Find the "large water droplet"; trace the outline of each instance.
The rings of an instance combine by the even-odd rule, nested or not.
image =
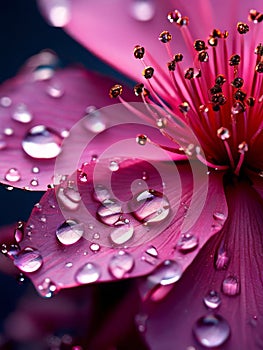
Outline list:
[[[113,199],[108,199],[103,201],[101,206],[99,207],[97,211],[97,215],[100,221],[108,225],[112,225],[116,223],[119,219],[122,213],[122,209],[120,203],[119,203]]]
[[[28,247],[24,249],[19,253],[19,254],[15,256],[14,263],[14,265],[18,267],[21,271],[31,273],[29,272],[34,272],[36,271],[42,266],[43,262],[42,256],[38,250]]]
[[[60,204],[63,205],[64,208],[70,210],[77,210],[80,205],[81,198],[79,192],[73,189],[69,188],[64,188],[60,187],[57,192],[57,197]]]
[[[135,218],[140,221],[148,224],[153,223],[157,223],[163,221],[169,215],[170,211],[170,205],[168,199],[161,193],[154,190],[147,190],[138,194],[130,203],[130,208]]]
[[[193,332],[198,342],[205,347],[210,348],[216,347],[224,344],[230,335],[230,328],[227,322],[222,316],[218,315],[208,315],[198,319],[193,328]]]
[[[10,182],[17,182],[21,179],[21,175],[19,171],[15,168],[11,168],[6,172],[5,177],[5,179]]]
[[[192,251],[197,248],[199,242],[198,237],[195,236],[189,233],[183,235],[182,236],[177,243],[176,247],[179,251],[183,253],[187,253]]]
[[[164,286],[172,284],[178,281],[180,278],[182,274],[182,268],[180,264],[176,261],[172,260],[166,260],[158,266],[148,277],[148,281],[154,286],[160,285]]]
[[[57,289],[57,286],[52,282],[50,278],[45,278],[43,282],[39,285],[38,286],[38,291],[40,294],[42,296],[46,298],[51,298],[53,296]]]
[[[109,271],[115,278],[120,279],[126,276],[133,268],[135,263],[134,259],[131,254],[128,253],[123,251],[119,251],[118,254],[114,255],[110,260],[108,266]]]
[[[133,237],[134,233],[134,228],[131,224],[120,221],[115,224],[115,228],[113,230],[110,234],[110,238],[113,243],[117,245],[122,245],[126,243]]]
[[[22,147],[25,152],[30,156],[34,158],[41,159],[51,159],[55,157],[60,153],[61,149],[62,138],[57,132],[50,128],[42,125],[38,125],[30,129],[26,135],[22,142]]]
[[[71,219],[68,219],[61,225],[59,227],[56,231],[56,234],[57,238],[62,244],[67,245],[71,245],[75,243],[80,240],[80,239],[83,235],[84,231],[84,226],[83,224]]]
[[[139,21],[150,21],[153,17],[155,13],[155,6],[153,0],[133,0],[130,8],[131,14],[133,18]]]
[[[232,296],[239,294],[240,290],[240,285],[239,281],[237,277],[232,275],[230,275],[224,279],[222,283],[222,291],[225,295]]]
[[[110,193],[108,189],[102,185],[101,186],[100,184],[95,186],[94,194],[93,195],[94,199],[102,203],[104,201],[108,199],[110,199]]]
[[[48,18],[52,25],[56,27],[63,27],[70,21],[71,15],[70,5],[71,5],[69,0],[52,0],[47,3],[47,7],[46,7]]]
[[[209,308],[211,309],[215,309],[218,308],[221,303],[221,299],[219,293],[214,290],[210,290],[205,296],[203,300],[205,305]]]
[[[93,263],[87,263],[78,270],[75,276],[75,280],[79,283],[82,284],[86,284],[94,282],[98,280],[101,274],[99,266]]]
[[[33,117],[32,113],[30,112],[25,104],[21,104],[17,105],[12,115],[12,118],[17,121],[23,123],[28,123],[32,121]]]
[[[106,121],[101,111],[97,110],[96,107],[92,106],[88,106],[86,110],[87,114],[83,120],[84,126],[87,130],[92,132],[95,133],[99,133],[105,130],[106,126]]]

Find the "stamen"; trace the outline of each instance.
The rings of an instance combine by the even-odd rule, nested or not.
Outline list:
[[[116,98],[122,94],[122,90],[123,90],[122,86],[118,84],[115,85],[111,88],[109,92],[109,96],[112,98]]]
[[[246,142],[241,142],[243,143],[239,144],[238,149],[239,154],[240,152],[240,157],[236,168],[234,172],[236,176],[237,175],[238,176],[240,172],[242,165],[244,161],[245,156],[245,152],[249,151],[248,150],[248,146]]]
[[[230,161],[231,167],[234,168],[234,161],[229,144],[228,145],[227,139],[231,138],[230,137],[230,133],[228,129],[223,127],[222,127],[217,130],[217,135],[223,142]]]

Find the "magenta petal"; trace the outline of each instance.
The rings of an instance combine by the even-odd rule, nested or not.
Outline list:
[[[4,83],[0,88],[0,112],[1,116],[0,127],[0,153],[1,157],[0,174],[0,182],[17,187],[33,190],[45,190],[47,185],[51,183],[55,161],[54,160],[61,149],[61,144],[73,125],[87,113],[86,108],[90,106],[95,109],[115,102],[108,95],[109,89],[114,83],[93,73],[89,73],[81,68],[69,68],[61,70],[53,70],[57,60],[51,52],[43,52],[30,59],[24,68],[16,77]]]
[[[203,39],[209,35],[211,30],[218,27],[223,30],[231,30],[238,20],[246,20],[248,11],[254,7],[258,9],[260,1],[256,0],[242,3],[234,1],[230,4],[226,1],[221,2],[215,1],[199,0],[195,2],[195,6],[190,6],[183,1],[133,0],[124,1],[120,0],[111,1],[103,0],[92,2],[84,0],[39,0],[39,5],[46,17],[52,25],[65,28],[68,33],[90,50],[104,60],[126,74],[136,79],[141,78],[140,66],[132,56],[134,45],[143,45],[150,53],[164,68],[169,58],[165,49],[157,38],[163,30],[169,30],[174,36],[172,51],[185,53],[185,46],[179,29],[167,21],[167,14],[171,11],[177,9],[184,15],[190,18],[189,28],[195,40],[199,37]]]
[[[41,286],[46,277],[56,284],[57,289],[72,287],[77,285],[146,275],[167,259],[178,260],[180,275],[193,259],[206,240],[220,228],[227,215],[227,209],[223,191],[221,173],[207,175],[205,167],[198,163],[190,164],[139,161],[135,160],[122,160],[116,165],[108,161],[88,164],[84,164],[82,168],[72,176],[67,178],[57,187],[48,191],[34,209],[28,222],[24,240],[20,243],[22,252],[14,258],[15,265],[29,275],[36,287],[41,293]],[[181,241],[193,236],[198,242],[192,247],[181,246]],[[212,215],[217,212],[224,216],[218,218]]]
[[[262,201],[254,190],[246,182],[227,187],[227,196],[229,208],[229,216],[221,232],[210,239],[187,270],[182,278],[176,285],[165,301],[151,305],[147,327],[146,336],[151,349],[155,350],[162,348],[167,350],[192,348],[199,349],[214,347],[226,350],[238,349],[242,350],[251,349],[261,349],[263,344],[262,331],[263,320],[262,315],[263,310],[262,287],[262,240],[263,210]],[[210,324],[210,328],[204,324]]]

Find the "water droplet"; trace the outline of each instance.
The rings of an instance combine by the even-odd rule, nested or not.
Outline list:
[[[79,241],[82,236],[83,236],[84,232],[84,226],[83,224],[71,219],[67,219],[62,225],[60,225],[56,231],[56,236],[57,238],[62,244],[67,245],[71,245]]]
[[[108,199],[103,201],[101,206],[99,207],[97,211],[97,215],[101,222],[102,222],[108,225],[112,225],[116,223],[119,219],[122,213],[122,209],[120,204],[116,201],[113,199]]]
[[[229,261],[230,260],[229,257],[223,247],[219,248],[218,252],[216,257],[215,266],[217,270],[224,270],[228,267]]]
[[[134,228],[131,224],[127,224],[124,222],[120,221],[115,224],[115,228],[114,229],[110,234],[110,238],[113,243],[117,245],[122,245],[126,243],[133,237],[134,233]]]
[[[12,258],[15,258],[21,250],[18,244],[10,244],[7,248],[7,255]]]
[[[38,167],[34,166],[32,169],[32,173],[36,174],[40,172],[40,169]]]
[[[43,282],[39,285],[38,286],[38,291],[40,294],[42,296],[46,298],[51,298],[53,296],[57,289],[57,286],[52,282],[50,278],[45,278]]]
[[[176,247],[179,251],[183,253],[187,253],[192,251],[197,248],[199,242],[198,237],[195,236],[189,233],[183,235],[182,236],[177,243]]]
[[[99,268],[96,264],[92,263],[87,263],[78,270],[75,276],[75,280],[79,283],[82,284],[86,284],[94,282],[98,280],[100,276],[101,273]]]
[[[97,185],[96,187],[95,185],[95,190],[93,195],[94,199],[100,202],[102,202],[106,200],[110,199],[110,193],[108,189],[102,185]]]
[[[224,213],[219,212],[215,212],[213,215],[213,217],[217,220],[221,220],[222,221],[226,219],[226,217]]]
[[[39,251],[35,249],[28,247],[24,249],[23,249],[19,254],[15,256],[14,263],[14,265],[24,272],[28,272],[28,273],[37,271],[42,265],[43,264],[43,260],[41,255]]]
[[[19,171],[15,168],[11,168],[6,172],[5,176],[5,180],[6,180],[10,182],[17,182],[21,179],[21,175]]]
[[[53,98],[60,98],[64,95],[64,91],[62,87],[58,84],[52,84],[54,85],[49,85],[46,90],[48,95]]]
[[[230,328],[227,322],[222,316],[218,315],[208,315],[198,319],[193,328],[193,332],[198,342],[205,347],[210,348],[216,347],[224,344],[230,335]]]
[[[90,250],[93,252],[98,252],[100,249],[100,245],[96,243],[92,243],[90,246]]]
[[[146,181],[148,178],[148,173],[144,171],[143,170],[142,176],[142,180]]]
[[[25,281],[26,279],[24,274],[23,273],[19,273],[19,275],[17,277],[17,282],[22,285]]]
[[[120,251],[110,259],[108,266],[109,271],[115,278],[120,279],[121,279],[127,275],[133,268],[135,263],[134,259],[131,254],[128,253],[123,251]]]
[[[24,232],[24,226],[23,222],[18,222],[17,226],[14,233],[14,237],[17,243],[19,243],[23,240]]]
[[[56,27],[63,27],[70,21],[71,17],[70,1],[68,0],[54,0],[48,4],[47,11],[48,18],[52,25]]]
[[[25,104],[21,104],[17,105],[12,115],[13,120],[15,120],[22,123],[28,123],[32,121],[33,117],[32,113],[30,112]]]
[[[155,9],[154,2],[151,0],[133,0],[131,6],[131,16],[135,19],[139,21],[149,21],[153,18],[155,13]]]
[[[170,212],[170,205],[168,199],[161,193],[154,190],[146,190],[136,195],[134,199],[130,203],[130,208],[134,217],[138,220],[145,223],[157,223],[164,220]]]
[[[219,293],[214,290],[210,290],[205,296],[203,300],[205,305],[209,308],[211,309],[215,309],[218,308],[221,303],[221,299]]]
[[[4,130],[4,134],[7,136],[12,136],[14,134],[14,130],[12,128],[8,127],[7,126]]]
[[[6,108],[11,106],[12,102],[11,98],[6,96],[2,97],[0,99],[0,104],[1,106]]]
[[[60,187],[57,192],[57,198],[60,204],[61,205],[66,209],[73,211],[78,209],[80,205],[81,198],[79,192],[74,190],[75,189],[64,188]]]
[[[30,129],[26,135],[22,142],[22,147],[26,154],[34,158],[39,159],[51,159],[55,157],[60,153],[62,140],[61,136],[51,128],[42,125],[38,125]]]
[[[105,130],[107,125],[106,122],[105,118],[102,113],[102,112],[97,109],[97,108],[93,106],[90,106],[86,108],[86,112],[87,114],[83,120],[84,126],[87,130],[92,132],[95,133],[99,133]]]
[[[158,252],[157,250],[154,246],[150,246],[152,247],[149,247],[146,251],[147,254],[155,258],[159,257],[158,256]]]
[[[70,131],[66,129],[65,129],[63,130],[62,130],[60,134],[62,138],[66,138],[69,137],[70,133]]]
[[[73,263],[71,262],[69,262],[65,264],[66,269],[67,268],[71,268],[73,265]]]
[[[136,141],[139,145],[143,146],[146,145],[147,141],[147,136],[142,134],[141,134],[136,137]]]
[[[160,285],[164,286],[172,284],[178,281],[180,278],[182,274],[182,268],[179,263],[173,260],[166,260],[158,266],[157,267],[148,277],[148,281],[154,286]]]
[[[35,178],[30,181],[30,185],[35,187],[39,185],[39,183],[37,179]]]
[[[79,181],[83,183],[86,183],[88,181],[88,177],[86,173],[81,171],[78,176]]]
[[[119,163],[116,161],[111,161],[109,165],[109,167],[110,171],[114,172],[119,170]]]
[[[224,279],[222,283],[222,292],[226,295],[230,296],[234,296],[240,293],[240,285],[239,281],[237,277],[232,275],[230,275]]]

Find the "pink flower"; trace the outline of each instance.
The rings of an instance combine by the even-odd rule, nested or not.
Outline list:
[[[15,265],[30,277],[40,294],[47,296],[50,292],[85,284],[144,276],[137,284],[144,304],[135,321],[152,349],[200,349],[205,348],[240,349],[259,349],[263,347],[263,340],[261,335],[263,306],[262,293],[262,183],[263,159],[260,150],[263,142],[262,97],[263,48],[260,36],[263,17],[255,0],[256,10],[239,6],[233,1],[227,12],[223,2],[200,1],[192,11],[187,4],[176,2],[180,12],[169,2],[138,0],[126,2],[52,0],[40,2],[40,6],[53,26],[62,26],[87,47],[133,79],[145,82],[133,88],[143,103],[128,103],[129,98],[123,96],[124,86],[116,84],[110,88],[110,96],[122,103],[99,110],[86,110],[88,117],[79,121],[79,111],[69,123],[70,132],[61,151],[49,158],[57,158],[54,172],[58,185],[49,189],[34,209],[18,241],[21,250],[12,256]],[[75,99],[67,104],[81,110],[86,102],[84,97],[79,104]],[[54,163],[48,163],[48,176]],[[23,150],[32,158],[23,142]],[[142,77],[138,66],[143,63]],[[180,30],[183,40],[177,39]],[[13,169],[10,176],[17,175]]]

